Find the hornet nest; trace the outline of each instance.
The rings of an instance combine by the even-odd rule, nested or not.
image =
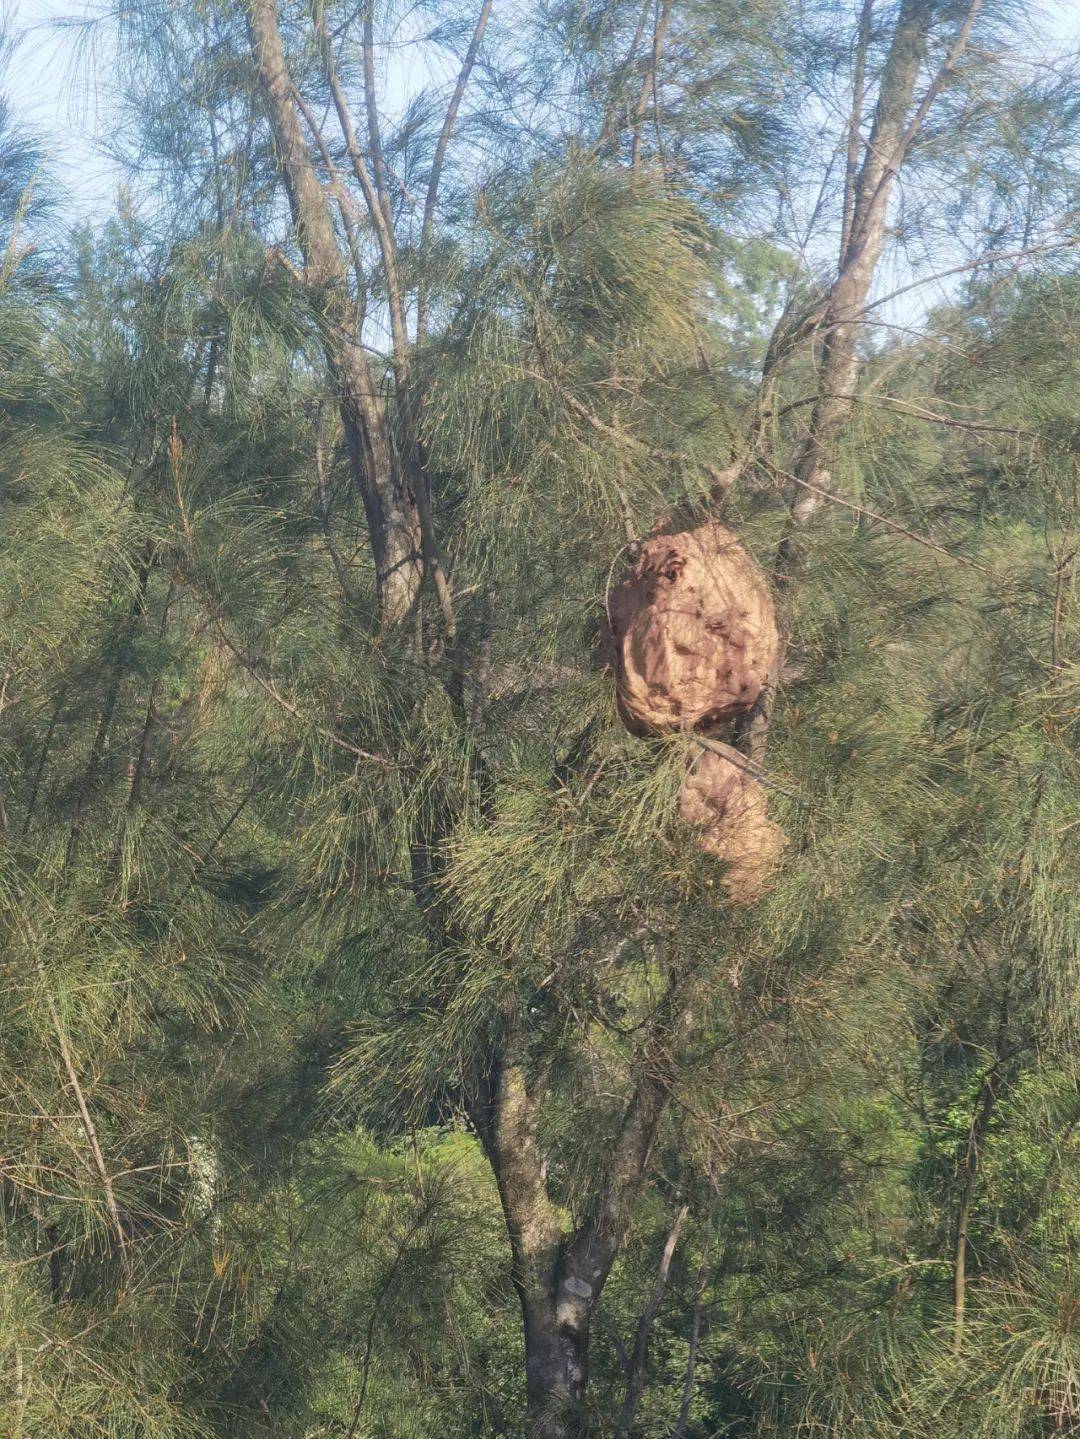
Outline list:
[[[690,729],[709,733],[752,708],[777,665],[781,647],[771,592],[763,572],[730,530],[714,521],[689,531],[654,535],[641,544],[630,574],[610,592],[601,658],[614,672],[620,714],[629,731],[640,736]],[[700,848],[727,864],[724,882],[730,902],[749,903],[766,891],[787,842],[781,830],[767,818],[765,788],[747,771],[711,750],[703,750],[688,768],[680,796],[680,817],[700,828]]]
[[[679,796],[680,818],[700,828],[699,848],[727,865],[723,881],[730,903],[752,903],[766,892],[788,842],[782,829],[768,818],[766,794],[763,785],[746,770],[711,750],[703,750],[688,768]]]
[[[771,594],[762,572],[728,529],[711,522],[695,530],[647,539],[641,546],[631,574],[610,593],[608,605],[609,647],[623,720],[634,733],[646,734],[723,721],[750,708],[759,696],[778,652],[779,640]]]

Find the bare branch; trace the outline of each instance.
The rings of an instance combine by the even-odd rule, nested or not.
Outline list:
[[[421,270],[418,285],[417,308],[417,344],[422,343],[426,335],[428,320],[428,289],[423,271],[423,265],[429,247],[440,181],[445,158],[463,96],[477,57],[491,10],[492,0],[483,0],[476,24],[450,99],[436,146],[425,199],[419,249]]]
[[[825,488],[781,470],[769,462],[769,467],[778,477],[813,493],[822,500],[838,505],[854,513],[887,527],[957,563],[987,575],[991,574],[990,569],[952,551],[923,535],[909,529],[886,516],[846,500]]]
[[[618,129],[619,101],[623,85],[634,65],[652,0],[643,0],[633,36],[624,58],[614,74],[608,102],[598,136],[592,150],[593,155],[601,153],[607,142],[614,139]]]
[[[116,1236],[125,1271],[130,1274],[131,1263],[127,1240],[114,1189],[85,1094],[76,1069],[61,1017],[49,988],[48,977],[43,960],[34,943],[28,921],[23,917],[22,923],[33,951],[34,965],[42,984],[46,1006],[55,1036],[65,1077],[75,1099],[81,1123],[91,1154],[94,1168],[101,1183],[106,1205]]]
[[[903,415],[941,425],[972,431],[1005,435],[1015,439],[1037,439],[1033,432],[1010,426],[997,426],[983,422],[941,415],[892,396],[882,396],[877,406],[890,408]],[[820,397],[854,403],[875,404],[866,394],[843,392],[824,392],[823,396],[815,395],[802,397],[783,406],[776,412],[775,418],[779,418],[793,410],[817,403]]]
[[[369,133],[375,135],[371,147],[375,177],[373,181],[357,139],[351,116],[334,61],[330,42],[321,15],[315,19],[315,27],[325,74],[330,90],[339,124],[354,173],[363,195],[379,246],[386,283],[396,375],[399,386],[403,386],[408,369],[409,347],[405,321],[404,300],[397,269],[397,252],[392,212],[387,191],[374,91],[374,69],[371,48],[371,6],[367,5],[364,22],[365,94],[368,111]]]
[[[689,1416],[695,1388],[695,1375],[701,1328],[702,1305],[708,1270],[704,1262],[700,1267],[696,1285],[692,1309],[688,1356],[683,1391],[678,1418],[670,1439],[684,1439],[689,1421]]]
[[[658,70],[660,65],[665,37],[673,6],[675,0],[658,0],[650,63],[643,78],[638,100],[635,109],[631,150],[631,170],[636,171],[639,167],[644,124],[649,94],[653,94],[655,103]]]
[[[377,195],[388,231],[393,231],[393,215],[386,179],[386,167],[383,152],[375,81],[373,24],[374,0],[363,0],[363,30],[362,39],[364,82],[364,95],[367,120],[369,149],[371,154]]]
[[[1051,632],[1051,666],[1054,671],[1061,669],[1060,646],[1060,636],[1062,616],[1065,602],[1072,578],[1072,563],[1075,557],[1075,551],[1066,551],[1063,546],[1056,568],[1056,580]]]
[[[665,1294],[673,1256],[689,1211],[689,1205],[683,1204],[678,1209],[666,1237],[653,1287],[636,1326],[633,1348],[626,1365],[627,1375],[626,1394],[616,1429],[616,1439],[629,1439],[641,1400],[644,1384],[644,1367],[654,1324]]]
[[[916,139],[932,107],[943,87],[954,71],[966,45],[976,19],[982,7],[983,0],[971,0],[968,10],[944,62],[931,82],[917,108],[901,140],[890,168],[899,168]]]
[[[1080,244],[1080,236],[1071,236],[1064,239],[1002,252],[990,252],[978,258],[912,281],[864,305],[859,313],[863,315],[921,287],[956,275],[1007,261],[1074,247]]]
[[[799,804],[807,803],[799,795],[783,786],[773,778],[753,759],[734,747],[710,736],[694,733],[692,737],[696,745],[725,759],[735,767],[753,778],[767,788],[773,789]]]

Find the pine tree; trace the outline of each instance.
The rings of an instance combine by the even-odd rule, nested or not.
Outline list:
[[[997,7],[720,8],[695,4],[433,8],[430,31],[390,10],[252,3],[130,7],[114,30],[129,75],[131,187],[115,222],[52,253],[26,253],[34,156],[10,142],[3,283],[4,729],[4,1270],[5,1422],[20,1439],[56,1434],[620,1434],[1046,1435],[1076,1423],[1074,615],[1076,288],[1060,223],[1075,132],[1070,73],[1031,76]],[[596,648],[611,592],[650,533],[722,519],[773,581],[787,649],[759,705],[733,730],[630,735]],[[678,800],[688,765],[715,743],[761,785],[789,846],[767,894],[738,906]],[[878,325],[883,267],[916,235],[932,245],[951,213],[943,176],[964,196],[967,283],[917,327]],[[397,32],[440,78],[399,108],[378,81]]]

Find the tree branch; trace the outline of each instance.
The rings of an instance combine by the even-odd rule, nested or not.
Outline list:
[[[715,487],[721,490],[729,489],[737,471],[732,467],[722,470],[677,451],[673,451],[652,445],[623,430],[600,419],[595,412],[545,373],[525,368],[522,372],[523,377],[544,384],[555,391],[566,406],[595,431],[637,452],[668,463],[692,465],[704,471]]]
[[[971,0],[968,10],[944,62],[931,82],[917,108],[902,138],[890,167],[895,170],[899,168],[916,139],[933,105],[946,82],[953,72],[964,50],[976,19],[982,7],[983,0]]]
[[[997,426],[982,422],[941,415],[894,396],[882,396],[879,407],[888,406],[903,415],[950,427],[973,431],[1006,435],[1012,438],[1036,439],[1033,432],[1010,426]],[[784,405],[775,414],[774,418],[778,419],[790,412],[816,403],[821,398],[840,400],[852,403],[874,403],[864,394],[828,391],[820,395],[805,396]]]
[[[1002,262],[1074,247],[1080,244],[1080,236],[1073,236],[1065,239],[1003,252],[990,252],[974,260],[960,264],[910,282],[864,305],[859,314],[864,315],[918,288],[956,275]]]
[[[338,205],[350,250],[354,272],[357,282],[357,297],[358,307],[362,307],[365,283],[357,233],[350,207],[350,198],[345,190],[321,129],[317,123],[311,110],[295,85],[292,94],[318,149]],[[362,323],[357,326],[358,335],[362,328]]]
[[[626,1364],[627,1380],[625,1398],[616,1426],[615,1439],[630,1439],[644,1387],[644,1369],[653,1328],[665,1294],[673,1256],[689,1211],[689,1205],[683,1204],[678,1209],[666,1237],[653,1287],[637,1323],[632,1351]]]
[[[426,192],[418,254],[420,269],[417,291],[417,343],[422,344],[427,335],[428,317],[428,289],[423,267],[427,256],[443,165],[462,99],[477,57],[491,10],[492,0],[482,0],[481,8],[447,108],[436,146]]]
[[[957,563],[987,575],[991,574],[990,570],[976,562],[955,553],[927,537],[909,529],[884,515],[848,501],[826,489],[779,469],[769,462],[769,467],[778,477],[802,488],[813,492],[823,500],[840,506],[854,513],[887,527]]]
[[[650,63],[644,74],[634,116],[630,163],[632,171],[638,171],[644,124],[650,92],[656,97],[657,76],[667,29],[675,0],[658,0]]]
[[[393,231],[393,214],[386,179],[386,169],[383,152],[375,83],[373,23],[374,0],[364,0],[362,39],[364,82],[364,95],[367,121],[369,146],[374,174],[376,191],[388,231]]]
[[[368,112],[369,134],[375,137],[370,143],[375,178],[373,182],[357,140],[350,112],[341,85],[323,18],[318,14],[314,22],[325,74],[348,155],[376,234],[385,276],[396,376],[400,388],[404,385],[408,367],[409,348],[404,311],[404,300],[397,268],[397,252],[392,211],[386,189],[385,172],[374,92],[374,70],[371,33],[371,4],[369,0],[365,8],[364,35],[365,99]]]
[[[594,1306],[616,1256],[629,1208],[640,1188],[651,1156],[657,1128],[669,1101],[670,1087],[671,1049],[686,1019],[682,991],[687,975],[682,972],[672,974],[645,1044],[642,1072],[627,1106],[591,1211],[565,1243],[560,1264],[560,1299],[565,1303],[572,1322],[581,1323]]]
[[[689,1416],[695,1388],[695,1375],[701,1328],[702,1304],[707,1278],[707,1265],[702,1263],[697,1279],[691,1316],[691,1326],[689,1340],[689,1349],[682,1396],[678,1418],[670,1439],[684,1439],[689,1421]]]
[[[64,1073],[75,1100],[84,1134],[91,1152],[94,1167],[100,1180],[107,1208],[116,1236],[125,1271],[130,1276],[131,1262],[127,1240],[113,1186],[86,1097],[77,1073],[61,1017],[49,988],[48,977],[43,960],[34,945],[28,922],[23,918],[23,924],[33,951],[34,965],[42,984],[47,1011],[55,1035]]]

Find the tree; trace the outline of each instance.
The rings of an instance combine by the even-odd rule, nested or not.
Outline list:
[[[975,1434],[1064,1432],[1076,1413],[1068,1282],[1075,860],[1069,806],[1075,412],[1061,358],[1075,326],[1075,289],[1060,273],[1060,161],[1074,141],[1066,94],[1024,79],[991,15],[928,4],[736,14],[690,4],[433,13],[432,30],[404,32],[440,80],[398,104],[376,84],[395,12],[251,4],[132,7],[117,23],[138,117],[122,135],[134,188],[118,223],[80,246],[57,294],[20,299],[4,495],[13,631],[5,712],[19,786],[10,796],[8,1068],[33,1086],[13,1093],[6,1148],[16,1375],[8,1405],[24,1434],[66,1432],[521,1433],[939,1433],[946,1413]],[[630,737],[593,651],[611,584],[653,525],[719,517],[773,565],[789,648],[764,702],[736,732]],[[737,907],[679,811],[678,787],[704,741],[748,764],[789,836],[789,858],[760,902]],[[934,239],[944,173],[967,177],[977,279],[926,321],[869,342],[878,270],[912,229]],[[1049,141],[1008,206],[972,171],[968,146],[1038,112]],[[1045,269],[1018,286],[990,246]],[[83,1403],[71,1391],[79,1366],[105,1379]]]

